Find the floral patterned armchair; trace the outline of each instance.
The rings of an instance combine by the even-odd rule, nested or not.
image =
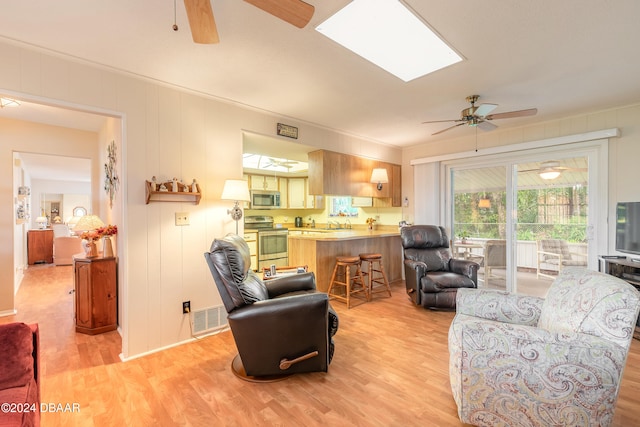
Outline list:
[[[612,422],[620,383],[640,306],[640,294],[633,286],[615,277],[578,267],[564,268],[552,285],[546,299],[518,295],[496,290],[458,289],[457,312],[449,331],[450,373],[451,387],[461,421],[480,426],[608,426]]]

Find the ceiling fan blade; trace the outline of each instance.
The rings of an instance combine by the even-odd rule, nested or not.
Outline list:
[[[462,121],[459,119],[453,119],[449,120],[443,120],[427,121],[421,123],[423,124],[437,123],[450,122],[455,122]]]
[[[432,134],[432,136],[435,135],[437,135],[454,128],[465,124],[465,122],[463,122],[452,126],[439,131]]]
[[[496,104],[490,104],[484,103],[477,107],[477,108],[474,113],[474,115],[480,117],[484,117],[496,108],[499,106]]]
[[[501,113],[493,114],[485,117],[485,120],[512,118],[518,117],[531,116],[537,114],[537,108],[533,108],[531,109],[521,110]]]
[[[200,44],[215,44],[219,42],[219,38],[216,25],[214,18],[210,0],[184,0],[185,7],[187,14],[192,35],[193,41]]]
[[[483,130],[484,131],[490,131],[498,127],[492,123],[488,122],[483,120],[478,122],[477,127]]]
[[[315,7],[301,0],[244,0],[247,2],[261,9],[266,12],[283,20],[299,28],[305,27],[312,17],[315,11]]]

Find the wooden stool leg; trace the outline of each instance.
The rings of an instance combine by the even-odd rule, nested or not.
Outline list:
[[[350,269],[350,265],[346,265],[345,267],[344,265],[345,273],[345,277],[346,291],[345,289],[346,295],[346,300],[347,308],[350,309],[351,289]]]
[[[365,299],[370,302],[370,291],[364,279],[364,275],[361,268],[361,264],[358,264],[357,267],[356,274],[362,288],[365,294]]]
[[[390,286],[383,267],[382,260],[379,260],[378,263],[379,268],[379,272],[380,272],[385,286],[390,297],[392,296]]]
[[[328,295],[331,296],[331,292],[334,286],[335,279],[337,271],[339,267],[338,263],[335,264],[332,275],[330,280],[330,284],[328,289],[327,292]]]
[[[364,261],[362,262],[367,264],[367,271],[366,273],[362,272],[363,276],[367,275],[366,276],[366,287],[368,292],[367,293],[367,300],[371,302],[372,296],[372,280],[373,276],[372,275],[373,271],[372,270],[372,262],[368,261]]]

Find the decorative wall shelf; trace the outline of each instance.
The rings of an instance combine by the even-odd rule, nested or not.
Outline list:
[[[154,202],[192,202],[198,205],[201,199],[201,192],[199,184],[195,183],[197,192],[191,192],[192,186],[177,182],[178,191],[172,191],[173,182],[169,181],[157,183],[158,189],[162,186],[168,190],[166,191],[159,191],[155,188],[157,184],[147,180],[146,183],[146,205],[153,201]]]

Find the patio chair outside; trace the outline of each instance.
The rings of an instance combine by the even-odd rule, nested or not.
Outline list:
[[[537,278],[544,277],[554,279],[558,276],[547,273],[545,271],[556,271],[560,273],[563,267],[570,266],[576,266],[587,267],[587,254],[570,251],[567,241],[559,239],[544,239],[537,241]]]

